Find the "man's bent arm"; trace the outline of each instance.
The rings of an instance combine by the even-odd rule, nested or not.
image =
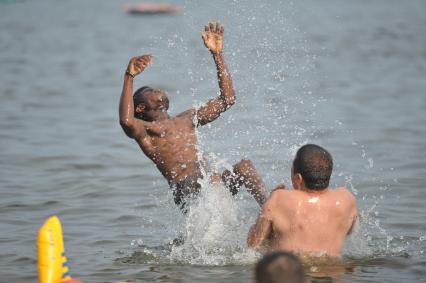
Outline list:
[[[151,56],[145,55],[144,56],[132,58],[129,63],[127,70],[124,76],[123,88],[120,100],[119,109],[120,124],[128,137],[140,140],[148,136],[144,126],[142,121],[140,121],[134,117],[134,112],[135,110],[133,98],[133,78],[138,74],[144,70],[151,60]]]
[[[270,215],[270,199],[264,205],[261,212],[258,217],[255,224],[250,228],[247,239],[247,243],[249,247],[255,249],[259,249],[263,247],[265,242],[269,237],[272,231],[272,221]]]
[[[209,101],[205,107],[201,107],[197,112],[197,116],[199,117],[200,124],[203,125],[216,119],[220,114],[226,110],[235,103],[236,98],[235,96],[235,92],[233,88],[232,79],[224,60],[224,56],[222,52],[218,53],[212,53],[216,66],[217,70],[217,74],[220,91],[220,96],[216,98]]]
[[[206,47],[207,47],[212,54],[216,67],[218,80],[220,91],[220,96],[211,100],[205,105],[196,110],[197,125],[203,125],[213,121],[220,116],[220,114],[226,110],[235,103],[235,93],[233,88],[232,79],[224,60],[223,49],[223,39],[224,27],[218,23],[216,23],[216,30],[212,23],[206,25],[205,30],[202,34],[202,38]]]

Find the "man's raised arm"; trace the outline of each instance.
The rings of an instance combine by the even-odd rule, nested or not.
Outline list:
[[[119,109],[120,124],[128,137],[136,139],[143,139],[148,136],[144,127],[143,122],[135,118],[134,115],[135,110],[133,98],[133,81],[134,77],[142,72],[151,62],[151,55],[144,55],[139,57],[135,57],[130,60],[129,64],[125,73],[124,78],[123,88],[120,100]]]
[[[220,92],[220,96],[210,100],[207,104],[199,108],[195,113],[197,120],[197,126],[206,124],[214,120],[219,117],[221,113],[225,111],[235,103],[235,95],[230,74],[224,61],[223,50],[223,42],[224,26],[217,22],[216,24],[210,23],[205,26],[205,31],[201,33],[202,38],[205,45],[212,54],[216,65]]]

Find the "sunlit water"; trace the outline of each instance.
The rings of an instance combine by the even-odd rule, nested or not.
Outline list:
[[[417,282],[425,280],[425,210],[423,189],[426,185],[426,94],[426,29],[425,4],[421,1],[288,2],[274,1],[171,1],[183,8],[177,16],[132,17],[121,12],[124,1],[102,0],[82,1],[28,1],[0,1],[0,282],[36,282],[34,237],[38,228],[48,215],[57,214],[62,219],[71,273],[87,282],[109,282],[121,280],[136,282],[251,282],[253,265],[260,255],[246,248],[245,237],[260,208],[245,191],[233,198],[221,186],[205,183],[200,198],[194,200],[185,218],[175,206],[165,181],[135,143],[125,137],[118,124],[117,109],[123,74],[129,58],[142,52],[154,54],[154,65],[135,81],[136,86],[147,84],[164,88],[170,95],[172,114],[176,114],[217,95],[216,72],[211,57],[205,49],[199,35],[206,21],[220,19],[225,22],[225,57],[231,70],[238,99],[236,104],[216,121],[198,130],[200,151],[208,157],[212,169],[220,171],[246,157],[252,160],[264,178],[269,190],[283,180],[288,186],[291,161],[298,147],[307,142],[317,143],[330,150],[336,164],[332,181],[333,186],[345,185],[356,195],[361,218],[360,225],[346,243],[343,262],[330,266],[314,263],[308,267],[316,282]]]

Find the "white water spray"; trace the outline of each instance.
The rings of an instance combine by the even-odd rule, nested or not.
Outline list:
[[[183,240],[183,244],[173,246],[169,258],[173,261],[183,262],[191,264],[212,265],[242,264],[254,262],[257,258],[255,252],[248,249],[246,243],[246,237],[251,218],[246,216],[244,212],[223,184],[215,183],[213,184],[203,180],[200,181],[202,188],[200,195],[190,203],[188,212],[180,230]]]

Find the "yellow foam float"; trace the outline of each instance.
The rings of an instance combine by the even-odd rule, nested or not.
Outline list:
[[[57,216],[52,216],[47,219],[38,232],[37,243],[37,267],[39,279],[39,283],[82,283],[82,281],[71,278],[69,271],[68,262],[66,256],[65,256],[61,222]]]

